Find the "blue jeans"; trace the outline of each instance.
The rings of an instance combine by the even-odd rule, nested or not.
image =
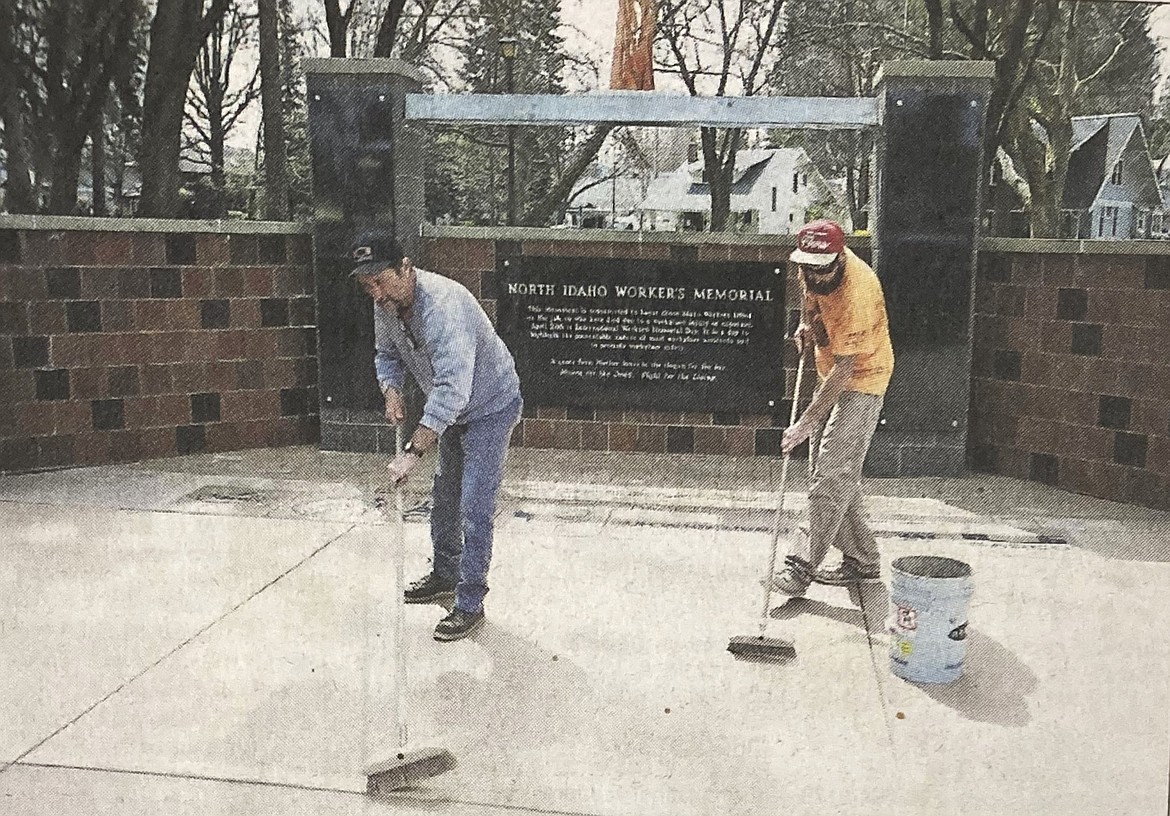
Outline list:
[[[457,582],[455,606],[467,612],[482,612],[483,600],[488,591],[487,575],[491,560],[497,495],[502,479],[505,458],[512,432],[521,417],[522,401],[518,396],[506,409],[461,425],[450,426],[439,439],[439,461],[433,487],[431,527],[434,573],[443,580]]]

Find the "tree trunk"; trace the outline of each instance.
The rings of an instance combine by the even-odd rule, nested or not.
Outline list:
[[[710,193],[711,209],[710,232],[721,232],[726,230],[731,212],[730,203],[731,187],[734,180],[734,172],[736,156],[738,151],[741,131],[732,128],[726,132],[724,146],[726,153],[724,157],[720,157],[718,147],[718,131],[713,128],[702,128],[701,135],[704,159]]]
[[[260,53],[262,120],[264,145],[265,195],[264,217],[269,220],[287,220],[289,212],[289,190],[283,114],[277,8],[275,0],[258,0],[260,39]]]
[[[375,42],[374,57],[390,57],[393,50],[405,5],[405,0],[390,0],[385,11]]]
[[[544,195],[521,214],[519,224],[529,226],[540,226],[545,224],[562,206],[572,191],[573,187],[596,156],[608,135],[615,128],[611,123],[597,127],[587,140],[580,145],[569,157],[558,181]]]
[[[91,133],[91,139],[92,215],[102,217],[108,215],[106,196],[106,158],[105,117],[104,110],[99,112],[98,116]]]
[[[349,14],[343,14],[340,8],[340,0],[325,0],[325,12],[330,44],[330,57],[345,57],[347,53],[347,40],[349,20]]]
[[[928,58],[934,60],[939,60],[943,58],[943,25],[944,15],[942,0],[924,0],[928,17],[929,44],[928,49]]]
[[[83,147],[86,136],[85,131],[70,133],[65,140],[57,142],[51,184],[48,210],[51,214],[68,215],[76,215],[78,204],[78,188]]]
[[[142,188],[139,215],[151,217],[176,217],[179,213],[179,161],[185,99],[199,49],[214,23],[225,13],[229,0],[214,0],[206,15],[201,17],[203,0],[158,0],[156,13],[150,29],[150,44],[143,99],[140,165]]]

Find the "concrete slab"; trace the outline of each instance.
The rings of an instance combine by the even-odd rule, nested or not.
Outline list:
[[[0,725],[0,763],[14,760],[142,672],[343,531],[345,526],[316,523],[293,524],[242,520],[233,523],[164,514],[54,508],[0,502],[0,527],[4,532],[0,592],[5,604],[0,622],[0,651],[5,657],[4,683],[0,684],[0,710],[8,712]]]
[[[393,745],[389,664],[395,587],[388,556],[390,531],[363,504],[384,462],[330,459],[316,495],[309,474],[275,458],[266,470],[243,458],[224,473],[191,459],[168,462],[164,489],[130,478],[125,490],[167,506],[165,514],[78,507],[77,496],[116,500],[116,473],[87,471],[36,477],[39,506],[15,503],[0,482],[0,528],[14,545],[0,550],[0,597],[17,599],[0,619],[0,653],[5,665],[29,665],[12,692],[0,687],[0,705],[19,716],[0,732],[0,758],[27,753],[26,763],[0,771],[0,811],[7,813],[338,813],[823,814],[1160,813],[1166,804],[1170,651],[1158,624],[1166,619],[1170,518],[1084,505],[1086,515],[1043,515],[1083,507],[1029,486],[1015,507],[1006,489],[989,501],[956,488],[960,480],[888,488],[874,509],[959,531],[1017,518],[1026,532],[1061,524],[1095,540],[1143,538],[1140,560],[1122,560],[1123,549],[1016,547],[938,539],[883,538],[884,562],[909,553],[940,553],[971,562],[975,577],[968,672],[950,687],[905,684],[887,671],[886,598],[869,593],[863,614],[847,590],[815,586],[806,602],[775,609],[768,630],[795,638],[799,657],[787,664],[740,663],[724,651],[731,635],[756,633],[768,534],[719,527],[719,508],[687,503],[704,498],[694,481],[625,496],[627,515],[583,501],[529,500],[541,511],[501,514],[485,630],[469,641],[440,645],[429,638],[440,607],[409,607],[405,621],[412,742],[451,748],[460,768],[384,805],[362,797],[361,764]],[[219,513],[189,493],[205,485],[278,490],[280,495]],[[426,569],[427,525],[408,526],[408,578]],[[274,516],[307,501],[314,511],[285,519]],[[299,450],[289,455],[308,468],[322,457]],[[289,573],[289,567],[330,539],[330,545]]]

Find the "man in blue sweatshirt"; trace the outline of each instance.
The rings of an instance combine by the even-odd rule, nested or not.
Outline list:
[[[405,373],[409,372],[426,396],[422,419],[405,447],[390,465],[391,478],[398,484],[406,480],[424,457],[437,447],[439,462],[433,485],[431,531],[433,550],[433,571],[405,589],[407,603],[426,603],[455,600],[451,613],[437,624],[434,639],[448,641],[464,638],[482,626],[497,497],[510,438],[523,410],[519,382],[512,356],[475,297],[459,283],[415,267],[390,232],[369,232],[357,237],[351,248],[352,274],[375,302],[375,371],[384,396],[386,420],[396,425],[405,419],[402,391]]]

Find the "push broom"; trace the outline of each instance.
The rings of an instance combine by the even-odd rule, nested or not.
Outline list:
[[[367,778],[367,794],[378,795],[412,787],[418,782],[445,773],[457,765],[454,756],[446,749],[428,748],[407,752],[408,734],[405,711],[406,662],[404,632],[405,602],[404,595],[405,529],[403,492],[401,484],[397,482],[394,486],[395,498],[393,514],[397,604],[394,627],[395,660],[394,665],[395,707],[395,723],[397,728],[398,752],[391,758],[371,764],[364,771]],[[403,447],[401,425],[396,430],[396,452],[401,453]],[[389,510],[384,496],[379,498],[379,505],[387,515]],[[377,666],[380,661],[370,660],[370,666]]]
[[[736,657],[759,660],[779,660],[796,656],[794,643],[786,639],[767,636],[773,579],[784,507],[786,485],[790,454],[783,452],[779,490],[779,501],[773,520],[769,558],[763,583],[764,595],[758,635],[743,635],[732,637],[727,648]],[[800,353],[790,415],[789,428],[796,423],[806,355],[803,347]]]

